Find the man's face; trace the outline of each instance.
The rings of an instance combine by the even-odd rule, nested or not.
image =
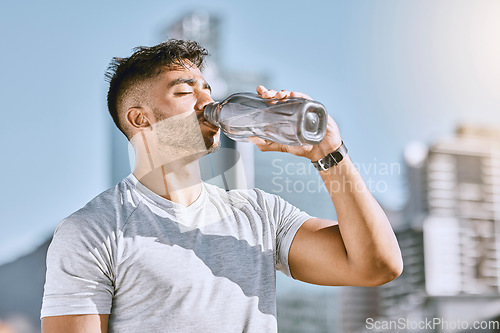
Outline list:
[[[163,164],[165,158],[172,159],[190,156],[200,156],[216,150],[220,144],[220,132],[218,128],[206,122],[203,116],[204,106],[213,101],[210,88],[197,67],[193,66],[186,68],[180,66],[169,70],[165,70],[152,84],[149,96],[154,118],[152,126],[152,143],[157,154],[155,161]],[[159,162],[157,158],[162,158]]]

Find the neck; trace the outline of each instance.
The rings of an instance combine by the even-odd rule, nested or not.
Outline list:
[[[191,204],[198,198],[201,193],[202,188],[201,179],[201,175],[198,160],[195,160],[188,163],[172,165],[173,164],[164,165],[146,173],[139,163],[134,171],[134,175],[142,184],[155,193],[164,198],[187,207]]]

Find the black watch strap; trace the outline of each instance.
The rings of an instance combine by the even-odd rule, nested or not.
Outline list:
[[[328,170],[331,167],[336,165],[342,161],[347,154],[348,152],[343,142],[342,143],[341,145],[338,149],[319,160],[312,163],[317,170],[322,171]]]

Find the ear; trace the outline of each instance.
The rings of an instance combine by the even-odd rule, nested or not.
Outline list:
[[[126,116],[127,121],[133,128],[138,129],[144,129],[150,126],[151,126],[151,124],[148,118],[145,113],[144,109],[140,107],[132,107],[128,109]]]

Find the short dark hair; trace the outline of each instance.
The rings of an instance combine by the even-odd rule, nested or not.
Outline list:
[[[107,98],[108,110],[115,124],[122,133],[128,138],[126,131],[120,123],[119,114],[119,104],[129,91],[137,85],[158,76],[164,69],[168,69],[177,66],[187,66],[186,61],[201,69],[203,68],[205,58],[208,54],[207,50],[195,41],[172,39],[166,41],[152,47],[142,46],[133,49],[133,54],[127,58],[122,58],[116,57],[112,59],[105,76],[109,84],[109,88]]]

